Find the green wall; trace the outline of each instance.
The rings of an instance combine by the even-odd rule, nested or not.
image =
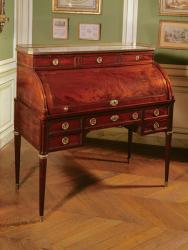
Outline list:
[[[5,4],[6,10],[6,14],[8,18],[9,16],[9,21],[5,26],[2,33],[0,33],[0,60],[3,60],[8,59],[13,57],[13,46],[14,28],[14,1],[12,0],[6,0],[6,6]]]
[[[159,62],[159,63],[174,64],[188,64],[188,50],[163,49],[159,49],[158,46],[158,36],[159,24],[160,20],[187,21],[188,21],[188,15],[187,17],[175,16],[160,16],[159,13],[158,0],[139,0],[138,26],[137,41],[138,43],[149,44],[150,44],[156,48],[155,60]]]
[[[102,7],[102,15],[70,14],[62,14],[52,13],[52,5],[51,0],[33,0],[33,44],[56,44],[58,45],[63,44],[88,43],[86,44],[93,43],[98,43],[121,42],[122,38],[123,12],[123,0],[103,0]],[[78,27],[79,23],[101,23],[101,41],[94,41],[78,40]],[[54,40],[52,37],[52,17],[64,17],[69,18],[69,40]]]

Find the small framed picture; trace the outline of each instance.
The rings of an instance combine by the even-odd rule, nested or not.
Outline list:
[[[100,40],[101,26],[100,24],[79,24],[79,39],[84,40],[96,40],[94,41]]]
[[[53,39],[68,39],[68,19],[66,18],[53,18]]]
[[[160,15],[165,15],[182,16],[188,16],[188,0],[159,0],[159,5]]]
[[[178,21],[160,21],[159,40],[159,47],[162,48],[180,49],[184,49],[187,50],[188,48],[188,22]]]

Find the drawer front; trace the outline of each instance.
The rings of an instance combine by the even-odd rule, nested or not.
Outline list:
[[[83,56],[79,58],[79,63],[81,67],[96,67],[107,66],[111,66],[118,65],[120,61],[120,56],[116,54],[107,55],[105,54],[100,54],[96,55],[96,54],[94,55],[89,55]]]
[[[143,134],[148,134],[157,132],[164,131],[168,129],[168,123],[169,125],[168,118],[162,119],[161,117],[161,119],[145,120],[144,123],[143,130]]]
[[[155,107],[150,109],[146,109],[144,112],[144,119],[157,117],[166,116],[168,115],[168,107],[164,106],[166,107]]]
[[[60,68],[72,68],[74,67],[76,62],[74,61],[76,60],[74,56],[66,56],[55,55],[51,56],[36,56],[34,59],[34,67],[40,68],[47,67],[52,67],[53,69]]]
[[[137,123],[140,121],[141,121],[141,111],[133,111],[135,112],[125,113],[113,113],[113,114],[97,116],[89,117],[86,120],[86,128],[94,129],[99,128],[114,126],[130,124]]]
[[[80,130],[81,128],[81,120],[79,119],[74,119],[76,120],[70,119],[62,119],[60,120],[55,121],[51,122],[50,121],[49,128],[49,133],[54,133],[62,131],[62,132]]]
[[[121,63],[127,65],[125,64],[129,64],[134,63],[132,64],[139,63],[151,63],[153,59],[153,55],[152,53],[148,54],[139,53],[139,52],[137,53],[132,53],[131,55],[127,54],[122,55],[121,58]]]
[[[80,146],[82,143],[82,138],[81,134],[73,134],[69,135],[64,135],[50,136],[48,140],[48,150],[51,151],[55,151],[55,150],[67,148],[72,147]]]

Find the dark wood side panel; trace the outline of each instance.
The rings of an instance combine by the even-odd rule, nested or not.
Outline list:
[[[19,132],[22,136],[36,148],[39,149],[40,147],[40,118],[41,117],[37,116],[36,112],[29,108],[25,105],[15,99],[15,126],[15,131]]]
[[[41,113],[47,113],[47,109],[46,100],[43,89],[42,84],[39,78],[35,72],[31,69],[26,67],[20,66],[18,66],[17,73],[17,99],[26,104],[33,109],[36,110]]]

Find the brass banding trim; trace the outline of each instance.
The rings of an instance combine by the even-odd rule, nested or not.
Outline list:
[[[47,159],[48,155],[49,154],[43,155],[40,154],[38,155],[39,159],[43,160],[41,159]]]
[[[16,136],[20,135],[20,133],[16,131],[14,131],[14,135]]]

